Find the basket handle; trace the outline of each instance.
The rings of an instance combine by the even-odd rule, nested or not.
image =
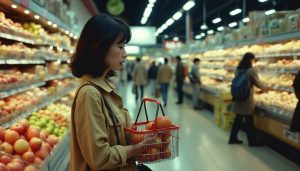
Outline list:
[[[148,98],[143,98],[142,102],[139,109],[138,114],[135,121],[135,125],[137,123],[139,116],[141,112],[142,106],[144,106],[144,108],[146,116],[147,122],[149,122],[147,110],[146,106],[146,102],[152,102],[157,104],[156,116],[154,117],[156,118],[158,117],[159,107],[161,110],[164,117],[165,115],[165,114],[162,106],[159,100]]]

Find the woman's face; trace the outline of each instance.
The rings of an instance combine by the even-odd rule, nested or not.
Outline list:
[[[125,50],[125,43],[121,41],[123,37],[120,35],[112,45],[109,50],[106,59],[106,61],[109,68],[109,70],[118,71],[120,71],[125,62],[125,58],[127,57],[127,54]]]

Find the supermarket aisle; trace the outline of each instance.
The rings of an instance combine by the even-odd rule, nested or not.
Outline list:
[[[174,160],[163,163],[149,165],[154,171],[215,171],[241,171],[239,170],[248,171],[299,171],[300,167],[282,156],[276,152],[267,147],[248,148],[246,138],[244,135],[240,136],[244,143],[243,145],[227,145],[228,133],[224,131],[216,126],[213,122],[213,116],[210,112],[205,110],[196,112],[190,108],[190,100],[186,100],[184,105],[179,106],[175,105],[176,97],[174,91],[170,90],[169,101],[169,106],[166,107],[166,114],[171,117],[174,122],[180,125],[180,138],[179,157]],[[137,105],[134,97],[131,91],[131,85],[122,88],[121,94],[123,97],[125,106],[128,108],[134,118],[136,117]],[[145,95],[149,95],[147,91]]]

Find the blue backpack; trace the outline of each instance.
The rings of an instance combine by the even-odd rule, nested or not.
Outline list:
[[[250,89],[251,85],[248,74],[247,75],[247,70],[239,70],[241,71],[237,71],[236,75],[232,81],[231,88],[231,94],[233,98],[233,100],[243,101],[247,100],[250,94]]]

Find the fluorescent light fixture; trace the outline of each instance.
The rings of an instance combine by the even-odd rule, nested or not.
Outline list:
[[[158,36],[160,34],[156,32],[155,35],[156,36]]]
[[[260,3],[267,2],[269,0],[258,0]]]
[[[144,17],[148,18],[150,15],[152,11],[152,8],[146,8],[144,12],[143,18]]]
[[[236,9],[231,11],[229,14],[232,16],[236,15],[242,12],[242,10],[238,8]]]
[[[52,25],[52,22],[50,21],[47,22],[48,25]]]
[[[223,28],[225,27],[221,26],[216,29],[219,31],[223,31],[225,29]]]
[[[159,34],[163,32],[163,29],[159,28],[161,29],[158,29],[158,32]]]
[[[147,22],[147,18],[145,17],[143,17],[141,21],[141,24],[145,24]]]
[[[274,9],[270,9],[272,10],[265,11],[265,15],[270,15],[275,13],[277,11]]]
[[[25,14],[29,14],[31,12],[29,10],[25,10],[24,12]]]
[[[35,15],[34,18],[38,20],[40,17],[39,15]]]
[[[195,6],[195,2],[193,0],[189,0],[183,7],[184,10],[187,11],[191,9],[191,8]]]
[[[206,34],[214,34],[214,30],[210,30],[206,32],[208,33]]]
[[[169,26],[166,24],[164,24],[160,27],[164,30]]]
[[[202,38],[203,37],[205,36],[205,33],[202,33],[200,34]]]
[[[247,17],[242,20],[245,24],[246,23],[250,21],[251,20]]]
[[[17,5],[13,4],[10,6],[15,9],[17,8]]]
[[[202,24],[200,28],[203,30],[207,30],[208,28],[209,27],[205,24],[203,24],[203,26]]]
[[[125,51],[129,54],[136,54],[140,53],[140,47],[138,46],[129,45],[125,46]]]
[[[228,25],[230,27],[234,27],[238,25],[238,23],[237,22],[233,22]]]
[[[173,24],[174,23],[174,19],[171,18],[167,20],[166,24],[169,26]]]
[[[153,8],[154,6],[154,4],[153,3],[149,3],[147,6],[147,8]]]
[[[153,4],[157,1],[155,0],[149,0],[150,1],[148,2]]]
[[[216,24],[222,21],[222,19],[218,17],[218,18],[213,19],[212,22],[212,23]]]
[[[53,27],[56,28],[57,28],[57,24],[53,24]]]
[[[179,39],[177,36],[173,38],[174,41],[178,41]]]
[[[65,31],[66,34],[69,34],[69,31]]]
[[[179,11],[177,12],[173,15],[173,19],[176,20],[180,19],[182,16],[182,12]]]
[[[201,35],[197,35],[196,34],[195,39],[201,39],[203,37]]]
[[[71,38],[72,37],[75,35],[72,33],[69,34]]]

